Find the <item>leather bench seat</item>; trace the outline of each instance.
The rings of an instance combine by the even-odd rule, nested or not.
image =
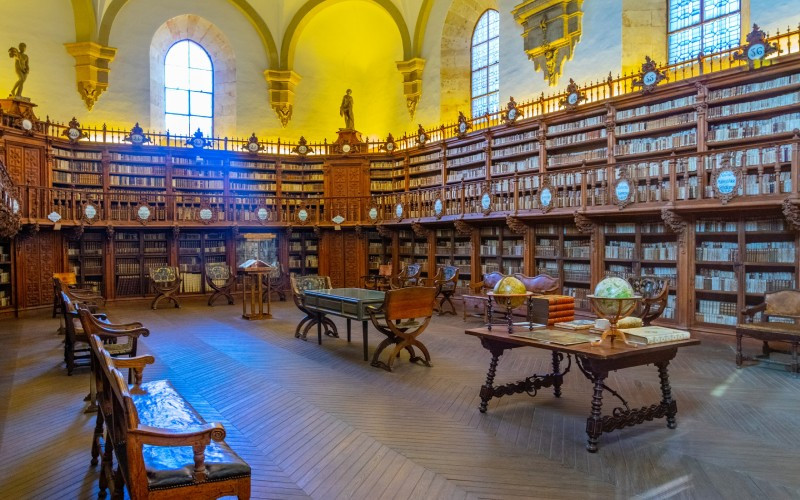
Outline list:
[[[206,423],[193,407],[178,393],[169,381],[159,380],[145,383],[135,389],[133,385],[130,386],[131,395],[142,425],[177,431],[188,431]],[[143,456],[150,490],[174,487],[193,482],[194,455],[191,447],[167,447],[143,445]],[[250,476],[251,467],[235,453],[224,441],[218,442],[212,440],[205,450],[205,463],[208,482]],[[114,446],[124,449],[125,443],[120,443]],[[122,451],[118,456],[127,456]]]

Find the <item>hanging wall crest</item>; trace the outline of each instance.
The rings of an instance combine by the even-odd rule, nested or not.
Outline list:
[[[141,200],[133,209],[133,213],[135,220],[136,220],[143,225],[147,224],[151,220],[152,216],[152,210],[149,204],[145,200]]]
[[[642,64],[639,78],[633,80],[632,85],[634,88],[641,87],[642,94],[647,94],[653,92],[657,85],[668,78],[663,71],[658,70],[657,65],[649,56],[645,56],[645,62]]]

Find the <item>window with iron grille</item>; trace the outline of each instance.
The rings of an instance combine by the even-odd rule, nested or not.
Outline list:
[[[165,128],[173,135],[190,136],[199,128],[205,137],[213,137],[213,65],[210,57],[202,46],[191,40],[181,40],[172,45],[165,58]]]
[[[701,53],[705,55],[740,46],[741,37],[741,0],[668,0],[668,41],[669,63],[672,64],[694,59]]]
[[[499,111],[499,13],[495,10],[487,10],[480,18],[475,27],[472,38],[471,57],[471,113],[474,118]]]

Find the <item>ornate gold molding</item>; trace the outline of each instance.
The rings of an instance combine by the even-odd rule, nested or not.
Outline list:
[[[99,98],[108,89],[109,65],[114,59],[117,49],[92,42],[64,43],[67,52],[75,58],[76,80],[78,91],[90,112]]]
[[[425,60],[421,58],[417,57],[404,61],[400,61],[396,62],[397,68],[403,76],[403,89],[406,100],[406,105],[412,120],[417,106],[422,93],[422,75],[425,65]]]
[[[523,28],[524,49],[529,59],[533,61],[537,71],[543,71],[545,79],[550,86],[556,86],[561,75],[564,61],[572,58],[575,46],[580,40],[582,32],[582,8],[583,0],[524,0],[513,8],[512,15]]]
[[[276,113],[283,127],[286,127],[292,116],[295,88],[301,79],[300,75],[291,70],[267,70],[263,72],[269,87],[269,91],[270,105]]]

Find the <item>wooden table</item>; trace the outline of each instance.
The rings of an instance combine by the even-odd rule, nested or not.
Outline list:
[[[493,398],[525,392],[534,397],[540,388],[553,387],[555,397],[560,397],[564,375],[570,370],[573,355],[578,369],[595,385],[586,430],[588,437],[586,448],[589,452],[596,452],[598,440],[602,433],[633,426],[644,422],[666,417],[668,429],[676,428],[677,404],[672,397],[667,368],[668,364],[676,355],[679,348],[700,344],[699,340],[692,339],[637,347],[630,347],[618,342],[612,347],[608,344],[594,347],[587,343],[567,346],[510,336],[505,328],[494,328],[491,332],[485,328],[467,329],[466,334],[478,337],[482,345],[492,356],[486,381],[480,391],[480,412],[485,413],[489,401]],[[621,395],[606,385],[605,381],[610,371],[649,364],[657,366],[661,386],[662,398],[660,403],[632,409]],[[552,373],[543,375],[533,375],[521,381],[495,386],[494,381],[499,358],[505,350],[520,347],[533,347],[552,351]],[[621,401],[623,407],[616,407],[610,415],[602,415],[602,399],[605,390]],[[566,355],[568,366],[561,372],[561,365]],[[515,331],[529,331],[523,327],[516,327]]]
[[[351,320],[362,321],[364,361],[368,360],[368,328],[369,314],[366,310],[367,306],[380,306],[384,301],[385,292],[356,288],[335,288],[324,290],[307,290],[303,292],[305,297],[304,304],[309,310],[324,314],[329,314],[347,318],[347,341],[351,342]],[[321,322],[317,323],[318,344],[322,343],[322,329]]]

